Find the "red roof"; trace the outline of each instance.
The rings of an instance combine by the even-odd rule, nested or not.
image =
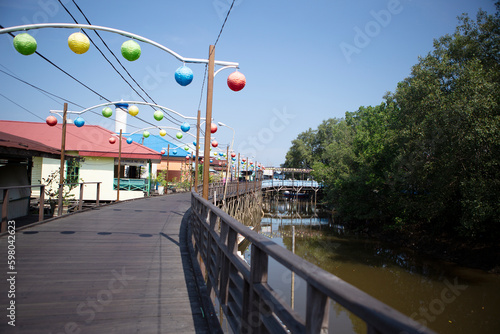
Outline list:
[[[61,154],[60,150],[47,146],[36,141],[34,141],[24,138],[10,134],[0,131],[0,146],[4,147],[13,148],[18,150],[27,151],[33,151],[41,153],[45,153],[57,156]]]
[[[72,124],[67,124],[65,151],[76,151],[81,156],[110,157],[118,157],[119,153],[119,144],[118,137],[114,145],[109,143],[109,138],[116,133],[99,126],[93,125],[85,125],[79,128]],[[52,127],[44,123],[12,121],[0,121],[0,131],[16,136],[28,139],[39,143],[57,150],[61,150],[62,127],[62,123]],[[161,160],[161,153],[134,142],[130,144],[126,144],[126,139],[122,137],[122,148],[121,157],[135,159],[148,159]]]

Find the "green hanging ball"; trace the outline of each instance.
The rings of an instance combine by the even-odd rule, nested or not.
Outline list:
[[[34,53],[36,51],[37,47],[37,43],[35,39],[30,35],[27,33],[22,33],[17,35],[16,35],[13,41],[14,46],[16,50],[20,53],[24,55],[30,55]]]
[[[130,40],[126,41],[122,44],[121,49],[122,56],[126,59],[130,61],[134,61],[138,59],[140,57],[141,53],[141,49],[138,43],[133,40]]]
[[[150,135],[151,134],[147,131],[145,131],[144,130],[143,135],[144,138],[148,138]]]
[[[112,116],[113,111],[112,110],[110,107],[105,107],[102,111],[102,115],[107,118],[111,116]]]
[[[164,118],[164,115],[162,111],[158,110],[157,109],[154,113],[154,116],[155,120],[160,121]]]

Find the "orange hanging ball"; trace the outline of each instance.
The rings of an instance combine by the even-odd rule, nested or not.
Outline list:
[[[234,72],[228,76],[227,83],[229,88],[234,91],[238,91],[242,90],[245,86],[246,84],[246,80],[245,76],[241,73],[237,71]]]

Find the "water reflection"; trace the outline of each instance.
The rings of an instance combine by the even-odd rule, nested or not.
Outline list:
[[[398,249],[376,241],[363,239],[353,235],[349,235],[342,226],[332,224],[324,213],[311,202],[276,200],[264,201],[264,218],[255,225],[258,231],[310,262],[334,274],[372,296],[440,333],[500,333],[500,276],[417,256],[408,250]],[[289,271],[271,259],[269,265],[269,283],[281,297],[292,305],[292,295],[295,310],[305,317],[306,283],[299,277],[295,276],[292,294],[292,276]],[[330,310],[330,322],[337,333],[366,333],[366,324],[333,301]],[[249,251],[243,254],[249,262]]]

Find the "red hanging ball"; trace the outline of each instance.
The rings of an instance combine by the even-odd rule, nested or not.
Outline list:
[[[46,123],[50,126],[55,126],[57,123],[57,119],[56,117],[51,115],[46,118]]]
[[[212,146],[212,147],[216,148],[218,146],[218,142],[215,140],[213,140],[211,144]]]
[[[216,132],[218,129],[217,124],[213,123],[211,123],[211,132],[212,134]]]
[[[111,144],[115,144],[116,142],[116,137],[113,137],[113,136],[109,138],[109,143]]]
[[[241,73],[237,71],[234,72],[228,76],[227,83],[229,88],[234,91],[238,91],[242,90],[245,86],[246,84],[246,80],[245,76]]]

